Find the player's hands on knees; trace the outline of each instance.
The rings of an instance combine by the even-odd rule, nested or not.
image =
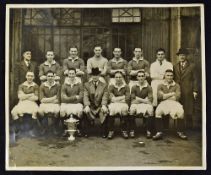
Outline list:
[[[88,106],[87,105],[84,109],[85,114],[86,113],[89,113],[90,111],[90,107]]]
[[[108,109],[104,104],[101,109],[103,111],[101,112],[107,113],[108,111]]]

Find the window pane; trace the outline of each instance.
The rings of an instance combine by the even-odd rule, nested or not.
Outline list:
[[[134,17],[134,22],[140,22],[141,20],[141,18],[139,17]]]
[[[51,13],[51,9],[26,9],[24,19],[24,24],[27,25],[51,25],[52,21],[53,21],[53,17]]]
[[[140,16],[140,10],[138,9],[133,9],[133,15],[136,16]]]
[[[110,24],[111,20],[111,13],[110,9],[83,9],[83,25],[88,26],[106,26]]]
[[[140,22],[141,20],[141,18],[140,9],[136,8],[125,8],[121,9],[112,9],[112,22],[116,23],[121,22],[119,23],[123,23]]]
[[[24,24],[27,25],[48,25],[72,26],[76,26],[81,24],[81,9],[64,8],[60,9],[49,9],[51,8],[45,9],[39,9],[35,8],[37,9],[26,9],[25,11],[24,20]]]
[[[119,16],[119,9],[114,9],[113,8],[112,13],[113,18],[115,16]]]
[[[133,18],[131,17],[121,17],[120,20],[120,22],[133,22]]]
[[[81,23],[81,10],[79,9],[63,8],[61,9],[53,9],[53,13],[55,18],[54,25],[69,26],[73,26],[80,25]]]

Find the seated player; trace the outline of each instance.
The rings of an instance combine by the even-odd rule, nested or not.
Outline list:
[[[84,119],[85,125],[84,132],[85,130],[85,137],[89,136],[88,135],[88,131],[90,126],[89,125],[94,122],[95,118],[98,117],[100,118],[101,125],[102,131],[102,137],[105,138],[106,138],[107,134],[107,130],[106,119],[108,112],[107,106],[108,102],[108,95],[107,84],[102,82],[99,80],[100,74],[101,73],[99,69],[100,68],[92,68],[91,74],[91,78],[89,82],[85,83],[84,88],[84,100],[83,98],[84,106],[85,106],[84,111],[86,115]]]
[[[60,79],[60,66],[54,59],[55,56],[54,51],[47,51],[45,56],[47,60],[43,63],[40,65],[39,70],[39,76],[42,83],[46,81],[47,79],[47,73],[49,70],[53,72],[55,76],[55,81],[58,83]]]
[[[152,97],[152,89],[151,87],[146,80],[146,76],[144,71],[140,71],[137,73],[137,77],[138,83],[132,87],[131,94],[131,100],[130,115],[129,124],[130,136],[133,137],[136,135],[134,134],[135,128],[135,120],[134,115],[136,115],[136,116],[140,114],[143,115],[144,118],[146,123],[146,133],[147,138],[151,138],[153,136],[151,135],[152,129],[153,114]]]
[[[80,132],[81,127],[80,129],[82,115],[83,111],[83,107],[82,103],[83,99],[83,88],[81,82],[76,77],[76,71],[74,68],[70,68],[72,69],[69,69],[68,77],[67,79],[62,86],[61,91],[61,102],[60,117],[67,119],[71,114],[75,116],[79,119],[79,128],[78,134],[81,135]]]
[[[125,81],[126,80],[127,72],[127,64],[128,64],[126,60],[121,57],[121,52],[122,54],[121,48],[114,48],[113,55],[114,53],[114,58],[110,60],[109,60],[107,68],[107,72],[109,77],[109,84],[113,84],[115,79],[114,77],[116,72],[119,71],[121,71],[124,76]]]
[[[177,119],[177,135],[182,139],[187,139],[187,136],[183,133],[184,127],[184,123],[183,119],[184,117],[184,113],[183,106],[179,103],[179,99],[181,94],[180,87],[177,83],[174,82],[173,77],[173,72],[171,69],[167,69],[165,72],[164,78],[164,82],[158,86],[158,101],[160,101],[160,103],[156,109],[155,114],[156,119],[155,124],[157,132],[155,136],[153,136],[154,141],[155,140],[162,139],[163,126],[162,117],[169,114],[172,119]]]
[[[69,72],[69,69],[73,69],[72,68],[76,69],[76,78],[83,82],[85,73],[85,65],[84,60],[78,57],[78,50],[76,46],[72,46],[74,47],[70,47],[69,52],[69,57],[65,59],[64,58],[63,65],[63,72],[65,76],[68,76]]]
[[[110,115],[108,117],[108,128],[109,132],[108,135],[108,139],[112,139],[113,138],[114,130],[114,123],[115,119],[114,116],[119,115],[120,115],[121,119],[121,124],[122,134],[124,138],[128,138],[127,130],[126,126],[128,111],[128,107],[130,100],[130,91],[129,86],[125,83],[122,72],[121,71],[118,71],[115,73],[115,77],[114,84],[110,84],[108,89],[109,91],[109,99],[110,103],[108,106]]]
[[[39,109],[39,113],[41,117],[41,122],[43,126],[43,133],[42,131],[43,135],[47,129],[48,125],[48,120],[49,116],[52,120],[52,122],[53,130],[54,134],[58,134],[59,119],[60,105],[59,106],[60,100],[60,86],[59,84],[55,82],[55,77],[54,73],[50,70],[49,70],[46,75],[47,77],[47,81],[43,83],[40,87],[40,101],[41,103]]]
[[[11,112],[13,120],[15,121],[16,127],[17,128],[19,128],[20,123],[19,118],[24,116],[24,114],[30,114],[32,117],[32,129],[30,132],[31,135],[34,136],[34,130],[36,126],[37,120],[37,118],[38,106],[36,102],[38,99],[38,92],[39,88],[37,84],[33,82],[34,78],[34,73],[30,71],[29,70],[26,74],[26,81],[23,83],[19,85],[18,91],[18,95],[19,101],[17,105],[13,108]]]

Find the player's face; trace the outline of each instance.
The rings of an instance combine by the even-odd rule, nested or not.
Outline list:
[[[100,47],[95,47],[94,50],[95,56],[101,56],[102,50],[102,48]]]
[[[78,52],[77,48],[70,48],[70,51],[69,52],[71,57],[74,58],[77,56]]]
[[[123,81],[123,77],[121,73],[116,73],[115,76],[116,83],[122,83]]]
[[[142,83],[143,82],[145,81],[146,77],[144,73],[138,73],[137,76],[137,80]]]
[[[135,48],[134,52],[134,56],[137,58],[141,57],[142,55],[143,57],[143,53],[141,48]]]
[[[46,57],[49,62],[52,62],[55,56],[53,51],[49,51],[46,53]]]
[[[186,59],[186,55],[184,54],[179,54],[178,58],[179,56],[179,62],[184,62]]]
[[[165,78],[167,82],[171,83],[173,80],[173,73],[171,72],[166,72],[165,74]]]
[[[48,73],[47,76],[47,81],[51,83],[54,81],[54,74],[52,73]]]
[[[160,61],[164,60],[165,56],[165,55],[164,51],[158,51],[156,57],[157,55],[157,59]]]
[[[121,55],[121,49],[119,48],[115,48],[113,52],[115,58],[119,58]]]
[[[34,77],[34,73],[32,72],[27,72],[26,77],[27,82],[31,83],[32,81],[33,83]]]
[[[25,53],[24,51],[23,57],[25,60],[30,61],[31,59],[31,52],[30,51],[26,51]]]
[[[70,70],[68,76],[72,79],[74,79],[76,76],[76,72],[74,70]]]

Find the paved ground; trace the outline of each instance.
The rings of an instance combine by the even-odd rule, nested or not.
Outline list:
[[[92,136],[88,138],[78,138],[73,142],[68,141],[63,138],[47,137],[37,138],[23,137],[18,140],[16,145],[11,146],[9,150],[9,166],[40,166],[44,167],[67,166],[67,167],[78,166],[145,166],[201,166],[202,158],[201,159],[202,152],[201,133],[198,131],[190,131],[186,133],[190,136],[188,141],[181,140],[172,133],[168,133],[163,140],[157,141],[148,140],[142,135],[137,136],[137,138],[125,140],[118,133],[113,140],[104,139],[98,136]],[[139,144],[139,141],[142,141],[146,144],[143,146]]]

